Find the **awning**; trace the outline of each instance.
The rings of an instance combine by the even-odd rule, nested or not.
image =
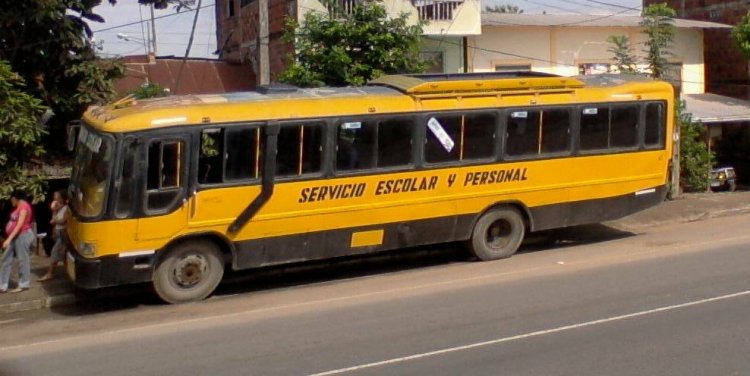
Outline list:
[[[750,121],[750,101],[747,101],[725,96],[709,93],[702,94],[683,94],[681,98],[685,101],[686,107],[686,112],[692,114],[692,120],[704,123],[714,123],[729,122]]]

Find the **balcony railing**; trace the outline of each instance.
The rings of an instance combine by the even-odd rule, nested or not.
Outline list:
[[[409,0],[416,9],[420,20],[429,21],[448,21],[453,20],[454,14],[454,10],[462,4],[465,0],[455,0],[451,1],[443,0]],[[327,7],[332,14],[351,15],[356,4],[362,0],[337,0],[328,2]]]

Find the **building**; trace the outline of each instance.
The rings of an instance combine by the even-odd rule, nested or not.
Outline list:
[[[731,38],[731,28],[713,28],[705,30],[704,37],[704,59],[706,63],[706,92],[735,97],[741,99],[750,99],[750,79],[747,60]],[[697,1],[675,0],[643,0],[644,7],[653,4],[665,3],[676,10],[678,17],[686,19],[717,22],[735,26],[750,11],[750,1],[705,0]]]
[[[639,24],[642,19],[638,16],[614,15],[604,16],[598,15],[525,14],[484,13],[482,19],[482,34],[468,38],[469,70],[476,72],[515,70],[530,70],[551,73],[566,76],[612,72],[616,70],[613,64],[613,53],[608,50],[614,46],[607,40],[611,35],[628,35],[634,55],[643,59],[643,43],[646,39]],[[699,94],[704,92],[705,73],[703,34],[708,29],[726,29],[730,26],[717,23],[675,19],[676,31],[667,78],[684,93]],[[638,67],[644,71],[646,67],[642,62]]]
[[[190,59],[186,60],[172,56],[158,57],[143,55],[121,57],[119,60],[125,67],[124,77],[115,82],[115,89],[118,98],[123,97],[144,84],[155,83],[168,90],[173,94],[210,94],[248,90],[253,87],[254,79],[252,71],[248,65],[231,64],[213,59]]]
[[[288,56],[293,52],[293,46],[282,40],[287,16],[301,22],[307,12],[329,12],[325,0],[216,0],[217,37],[220,60],[232,63],[251,63],[259,84],[271,83],[285,68]],[[409,15],[410,22],[415,24],[421,20],[428,22],[424,27],[424,41],[423,56],[434,62],[431,71],[453,73],[466,71],[466,37],[481,34],[481,0],[387,0],[382,2],[389,14],[399,14],[403,12]],[[357,0],[335,0],[342,9],[350,9]]]

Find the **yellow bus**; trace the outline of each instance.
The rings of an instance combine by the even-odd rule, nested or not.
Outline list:
[[[73,219],[68,231],[74,248],[66,259],[67,275],[84,289],[150,281],[160,299],[173,303],[203,299],[214,291],[227,267],[237,270],[363,254],[436,243],[463,241],[478,260],[494,260],[514,255],[527,232],[615,219],[664,201],[672,148],[674,93],[670,84],[645,78],[610,75],[567,77],[528,72],[384,76],[363,87],[302,89],[286,86],[261,87],[256,92],[182,96],[145,100],[129,99],[87,111],[76,134],[75,162],[70,188]]]

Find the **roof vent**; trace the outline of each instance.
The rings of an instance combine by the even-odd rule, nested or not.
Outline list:
[[[297,87],[292,85],[279,83],[275,83],[268,85],[262,85],[257,87],[256,92],[263,94],[270,94],[291,93],[295,92],[299,89]]]

